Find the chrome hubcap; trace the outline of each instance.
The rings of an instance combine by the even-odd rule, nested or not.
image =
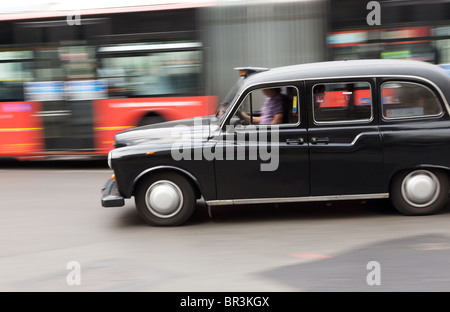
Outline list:
[[[424,170],[419,170],[409,173],[405,178],[402,183],[402,195],[406,202],[412,206],[420,208],[425,207],[430,205],[438,198],[440,191],[440,184],[438,178],[431,172]]]
[[[161,218],[169,218],[177,214],[181,209],[183,202],[183,197],[182,193],[180,189],[177,185],[170,181],[165,180],[161,180],[154,183],[149,187],[145,195],[145,199],[147,207],[153,215],[157,216]]]

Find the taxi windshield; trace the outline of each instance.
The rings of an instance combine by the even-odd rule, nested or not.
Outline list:
[[[231,108],[231,105],[236,95],[242,84],[244,77],[240,77],[220,103],[216,115],[220,122],[221,123]]]
[[[228,114],[228,110],[232,109],[232,104],[234,99],[243,83],[243,80],[247,77],[252,74],[269,70],[268,68],[260,67],[237,67],[234,69],[239,71],[239,78],[237,81],[225,97],[220,103],[216,116],[221,124]]]

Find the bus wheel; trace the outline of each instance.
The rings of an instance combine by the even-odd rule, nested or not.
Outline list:
[[[148,125],[154,124],[166,121],[166,119],[160,115],[155,114],[153,115],[149,115],[143,116],[137,125],[138,127]]]
[[[395,176],[391,185],[390,195],[392,203],[396,209],[405,215],[423,215],[434,214],[440,211],[447,203],[449,191],[449,182],[448,177],[443,171],[433,170],[417,169],[419,170],[409,170],[401,172]]]
[[[138,212],[142,219],[151,225],[160,226],[175,226],[183,224],[190,218],[194,211],[196,203],[195,192],[190,182],[181,175],[171,172],[156,174],[148,177],[138,185],[135,195],[135,201]]]

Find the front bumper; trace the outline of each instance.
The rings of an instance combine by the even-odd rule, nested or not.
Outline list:
[[[103,207],[117,207],[124,206],[124,197],[120,195],[117,185],[116,181],[111,178],[106,183],[102,190],[102,198],[101,202]]]

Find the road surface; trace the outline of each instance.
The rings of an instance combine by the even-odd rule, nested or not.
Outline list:
[[[197,212],[188,224],[178,227],[152,227],[145,224],[138,216],[132,199],[127,200],[124,208],[103,208],[100,203],[100,190],[112,172],[101,163],[94,165],[37,163],[32,165],[4,161],[0,166],[0,291],[91,292],[97,291],[168,292],[295,292],[340,291],[450,291],[450,205],[439,215],[420,217],[408,217],[400,215],[385,200],[371,201],[366,203],[354,202],[222,207],[212,211],[211,218],[203,201],[199,200]]]

